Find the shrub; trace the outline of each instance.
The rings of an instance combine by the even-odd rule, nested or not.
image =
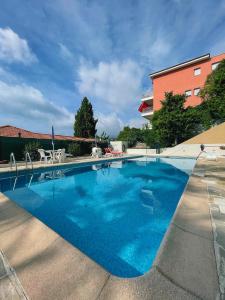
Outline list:
[[[128,142],[128,146],[131,147],[135,146],[137,142],[144,142],[144,132],[145,130],[138,128],[130,128],[129,126],[125,126],[121,132],[120,130],[119,136],[118,134],[117,140],[122,141],[126,141]]]
[[[68,148],[68,152],[74,156],[78,156],[82,154],[81,151],[81,145],[78,143],[73,143],[69,144]]]
[[[40,156],[38,152],[38,148],[39,149],[41,148],[41,144],[39,142],[35,141],[31,142],[29,142],[29,143],[25,145],[24,150],[24,158],[27,151],[28,152],[29,152],[32,162],[33,161],[39,160]]]

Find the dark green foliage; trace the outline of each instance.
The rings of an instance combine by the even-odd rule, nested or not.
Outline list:
[[[201,112],[202,118],[202,122],[205,129],[225,121],[225,60],[222,60],[218,66],[207,78],[204,88],[201,90],[200,95],[202,97],[203,101],[199,108]]]
[[[146,129],[144,133],[144,141],[147,146],[151,148],[155,148],[154,149],[158,147],[161,143],[160,142],[160,138],[157,131],[155,131],[151,129]]]
[[[137,142],[144,142],[144,132],[145,130],[138,128],[130,128],[129,126],[125,126],[121,132],[120,130],[119,136],[118,134],[117,140],[123,141],[127,141],[128,142],[128,146],[131,147],[135,145],[136,145]]]
[[[90,155],[91,154],[91,150],[93,145],[92,143],[88,143],[82,142],[80,143],[81,151],[81,155],[88,155],[86,154]]]
[[[159,142],[161,146],[173,146],[182,142],[188,139],[199,132],[201,128],[199,118],[199,112],[194,108],[190,107],[185,109],[184,104],[186,99],[184,95],[175,95],[171,92],[165,94],[165,99],[162,103],[162,108],[158,111],[154,113],[152,120],[153,134],[157,142]]]
[[[92,143],[84,142],[72,142],[74,143],[70,143],[68,147],[68,153],[72,154],[74,156],[78,156],[87,155],[91,154]]]
[[[109,139],[109,135],[105,134],[107,133],[103,131],[101,135],[100,136],[96,135],[96,139],[102,141],[108,141]]]
[[[36,161],[40,159],[40,155],[38,151],[38,149],[42,148],[41,147],[41,144],[37,141],[32,141],[25,145],[24,150],[24,158],[27,151],[28,153],[29,151],[30,156],[32,161]]]
[[[0,160],[9,160],[10,153],[13,152],[17,161],[24,160],[24,157],[25,145],[32,142],[37,142],[39,143],[39,147],[37,148],[41,148],[47,150],[52,149],[52,141],[50,140],[44,139],[40,140],[15,137],[0,137]],[[55,140],[54,142],[55,148],[56,150],[65,148],[67,153],[68,152],[68,148],[71,143],[71,141],[65,140]],[[83,151],[81,155],[84,154],[89,154],[91,153],[91,149],[92,143],[86,142],[80,142],[81,147]]]
[[[68,149],[68,153],[74,155],[72,156],[77,156],[81,155],[81,147],[79,143],[74,143],[76,142],[69,144]]]
[[[75,116],[74,131],[74,136],[88,138],[95,137],[96,131],[97,133],[96,126],[98,120],[94,119],[94,117],[92,105],[86,97],[83,98],[81,105]]]

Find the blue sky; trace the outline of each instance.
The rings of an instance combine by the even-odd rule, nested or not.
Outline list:
[[[55,0],[36,1],[18,0],[1,0],[0,25],[0,125],[9,124],[31,130],[43,132],[50,131],[51,124],[54,124],[56,133],[72,134],[74,115],[83,97],[87,96],[93,105],[96,117],[99,119],[98,126],[99,133],[104,130],[111,135],[115,136],[124,125],[140,126],[145,122],[137,111],[141,95],[151,89],[151,83],[148,77],[149,73],[183,61],[209,52],[214,55],[225,51],[225,0],[145,0],[136,1],[132,0],[115,1]]]

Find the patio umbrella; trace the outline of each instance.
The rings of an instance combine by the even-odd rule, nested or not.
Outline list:
[[[53,152],[52,159],[53,157],[52,162],[53,164],[54,160],[54,128],[52,125],[52,144]]]

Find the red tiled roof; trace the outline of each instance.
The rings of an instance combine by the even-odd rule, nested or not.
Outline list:
[[[0,136],[9,137],[19,137],[19,134],[21,138],[25,138],[44,139],[50,139],[52,138],[51,134],[49,134],[37,133],[26,130],[12,126],[8,125],[4,125],[6,126],[0,126]],[[89,142],[93,142],[96,140],[93,138],[85,138],[69,136],[60,135],[56,135],[54,136],[55,140],[61,140],[80,141]]]

